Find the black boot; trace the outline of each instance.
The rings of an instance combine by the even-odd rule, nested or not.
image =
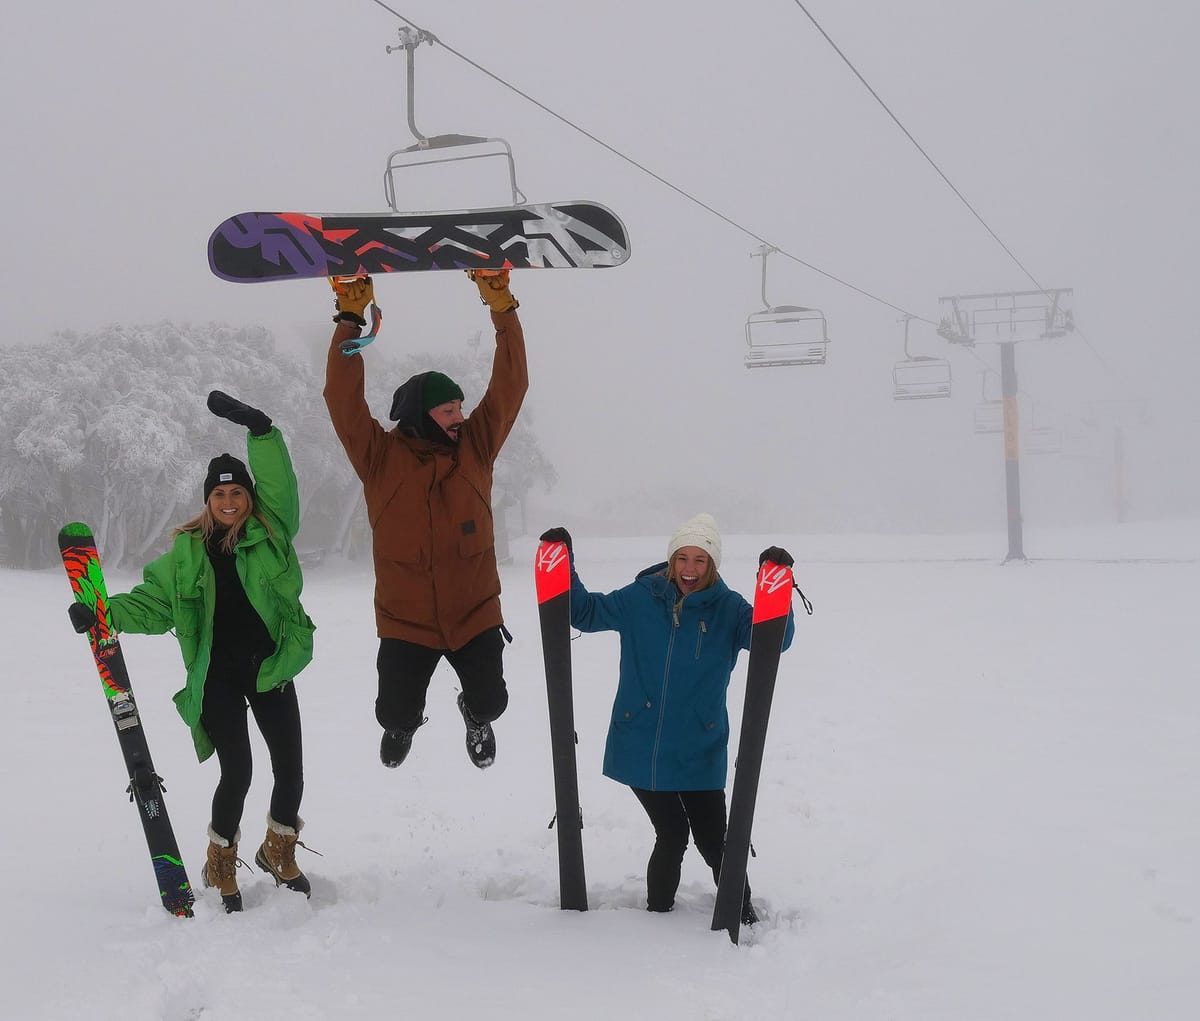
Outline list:
[[[381,738],[380,751],[380,758],[383,765],[389,768],[396,768],[404,762],[411,748],[413,736],[418,728],[428,720],[422,719],[413,729],[403,729],[385,730]]]
[[[460,692],[456,701],[466,725],[466,747],[472,763],[480,769],[486,768],[495,762],[496,748],[495,737],[490,723],[477,721],[465,704],[464,695]]]
[[[740,921],[742,925],[747,926],[754,925],[759,922],[759,917],[756,912],[750,899],[748,891],[743,900]]]

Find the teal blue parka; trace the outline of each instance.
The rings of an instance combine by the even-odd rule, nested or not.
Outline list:
[[[254,509],[268,524],[252,515],[246,522],[235,555],[237,572],[249,600],[262,619],[277,648],[261,665],[256,682],[257,691],[267,691],[289,683],[312,659],[314,625],[300,603],[303,579],[293,541],[299,526],[299,500],[297,482],[285,441],[275,427],[263,436],[248,435],[248,463],[254,482]],[[215,574],[199,530],[177,534],[169,552],[145,566],[143,582],[127,593],[110,596],[113,623],[118,632],[160,634],[174,630],[187,673],[185,687],[173,696],[178,712],[190,728],[198,757],[202,762],[214,752],[212,743],[200,723],[204,691],[212,647],[215,604]]]
[[[589,592],[576,574],[572,560],[570,601],[572,624],[582,632],[617,631],[620,636],[620,662],[618,688],[612,710],[603,765],[603,774],[628,786],[655,791],[715,790],[726,787],[729,732],[726,691],[740,650],[750,648],[753,608],[719,577],[712,586],[684,597],[666,577],[666,562],[646,569],[632,583],[605,596]],[[783,648],[789,648],[794,635],[794,617],[789,610]]]

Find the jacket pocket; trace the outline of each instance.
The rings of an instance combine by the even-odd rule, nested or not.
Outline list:
[[[610,722],[616,727],[632,730],[644,729],[651,730],[657,725],[658,714],[654,710],[654,702],[640,693],[636,695],[618,696],[614,704]]]
[[[459,555],[466,560],[483,554],[495,544],[490,525],[470,534],[460,536],[459,543]]]
[[[266,670],[260,673],[260,679],[266,675],[277,675],[281,678],[291,679],[312,661],[313,656],[315,624],[303,609],[297,606],[297,613],[285,617],[281,623],[281,631],[275,653],[266,662]]]
[[[708,738],[710,742],[724,743],[728,741],[729,733],[729,724],[727,708],[722,704],[715,706],[694,708],[695,719],[699,727],[700,732]]]
[[[176,636],[181,640],[186,638],[195,640],[201,633],[204,609],[203,599],[199,593],[190,594],[178,593],[173,616]]]
[[[396,563],[412,564],[420,562],[422,558],[421,540],[414,532],[415,530],[403,527],[388,527],[385,523],[383,527],[373,529],[373,542],[375,553],[383,559]]]

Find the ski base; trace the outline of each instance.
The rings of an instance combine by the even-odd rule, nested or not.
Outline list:
[[[174,916],[192,917],[194,897],[165,806],[162,779],[156,774],[116,632],[111,623],[107,590],[94,537],[88,525],[76,522],[63,528],[59,535],[60,552],[76,601],[90,607],[98,621],[87,634],[127,771],[129,800],[137,807],[163,907]]]

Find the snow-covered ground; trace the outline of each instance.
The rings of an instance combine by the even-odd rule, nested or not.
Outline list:
[[[782,661],[758,802],[751,876],[763,921],[736,946],[709,928],[714,889],[698,854],[690,850],[675,913],[655,916],[642,910],[651,828],[631,794],[599,773],[618,650],[613,635],[582,636],[572,645],[590,912],[560,912],[544,680],[528,539],[503,571],[511,709],[497,725],[498,763],[482,773],[467,761],[450,669],[440,667],[409,762],[394,772],[378,764],[370,574],[331,563],[309,571],[306,604],[318,624],[316,662],[298,679],[306,746],[305,840],[324,857],[299,853],[314,888],[311,901],[277,888],[258,870],[241,870],[246,912],[226,917],[212,892],[201,893],[194,920],[175,920],[160,909],[136,816],[125,800],[121,761],[85,642],[68,630],[68,588],[61,571],[0,572],[0,607],[6,640],[6,731],[0,753],[5,785],[3,1004],[8,1018],[168,1019],[590,1018],[978,1021],[985,1019],[1193,1019],[1200,999],[1200,695],[1196,612],[1200,575],[1200,522],[1026,535],[1030,563],[1001,566],[1005,537],[727,536],[723,576],[749,595],[758,550],[779,541],[797,556],[797,579],[816,607]],[[198,884],[216,760],[199,766],[169,698],[183,678],[174,639],[128,636],[124,649],[192,881]],[[590,588],[610,590],[662,555],[662,538],[596,539],[576,535],[577,564]],[[257,774],[244,821],[243,857],[252,860],[265,817],[270,767],[256,735]],[[746,658],[730,691],[736,736]]]

